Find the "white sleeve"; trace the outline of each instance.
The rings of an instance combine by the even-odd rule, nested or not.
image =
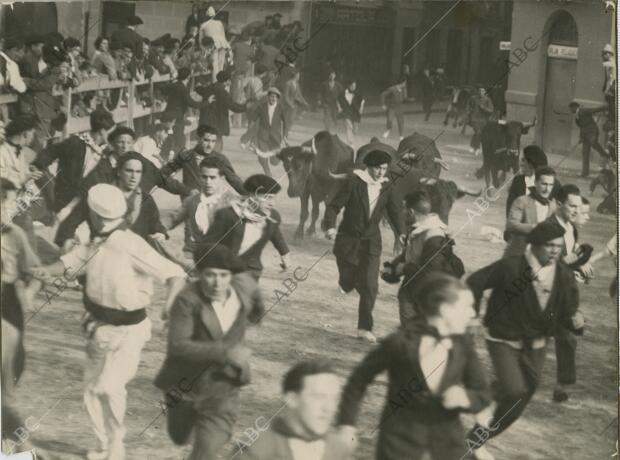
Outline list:
[[[20,73],[19,68],[16,63],[11,63],[8,67],[8,71],[10,75],[9,80],[10,84],[13,89],[19,93],[23,93],[26,92],[27,88],[22,78]]]
[[[131,259],[135,269],[145,274],[149,275],[163,283],[170,278],[181,277],[185,277],[185,272],[181,267],[158,253],[143,239],[135,234],[134,241],[129,246]]]
[[[60,259],[67,270],[71,272],[72,276],[76,276],[85,272],[86,265],[90,257],[89,255],[90,251],[88,246],[80,244],[71,250],[71,251],[61,256]]]

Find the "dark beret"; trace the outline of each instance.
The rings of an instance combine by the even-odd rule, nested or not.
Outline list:
[[[277,194],[281,189],[281,187],[277,181],[271,177],[263,174],[257,174],[249,177],[244,183],[244,188],[249,195],[254,195],[258,193],[265,194]]]
[[[193,254],[193,257],[196,268],[200,271],[209,268],[228,270],[234,273],[239,273],[245,271],[246,267],[243,261],[231,251],[231,249],[224,245],[209,243],[197,247]]]
[[[363,161],[366,166],[374,167],[379,166],[384,164],[388,164],[391,162],[392,158],[390,154],[382,150],[372,150],[365,155]]]
[[[542,166],[546,166],[548,163],[547,157],[542,148],[536,145],[529,145],[524,148],[523,155],[528,162],[536,167]]]
[[[216,78],[219,83],[222,83],[231,79],[231,75],[229,71],[223,70],[219,72],[218,72],[216,76]]]
[[[551,221],[543,221],[537,225],[528,235],[527,242],[533,245],[542,245],[552,240],[564,236],[565,230],[559,223]]]
[[[127,25],[131,26],[142,25],[143,23],[142,19],[138,16],[132,16],[127,19]]]

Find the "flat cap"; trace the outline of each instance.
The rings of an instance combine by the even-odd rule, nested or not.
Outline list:
[[[89,189],[87,200],[88,205],[91,210],[104,219],[117,219],[123,217],[127,210],[127,206],[125,197],[122,191],[118,188],[110,184],[102,183],[95,185]]]

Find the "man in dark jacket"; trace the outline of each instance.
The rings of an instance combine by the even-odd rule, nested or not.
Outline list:
[[[239,256],[257,281],[261,277],[263,266],[261,260],[262,253],[268,242],[272,243],[280,255],[281,259],[280,267],[285,270],[288,266],[288,258],[289,248],[280,230],[281,217],[273,207],[273,202],[276,194],[280,192],[281,187],[273,178],[260,174],[249,177],[243,184],[248,197],[243,201],[221,209],[216,212],[213,223],[209,228],[206,236],[207,240],[213,243],[217,242],[230,248],[234,254]]]
[[[42,35],[37,34],[33,34],[25,40],[26,50],[22,59],[19,63],[21,77],[34,79],[39,78],[41,74],[48,65],[42,60],[43,48],[45,41]]]
[[[143,24],[142,18],[136,16],[127,17],[126,26],[116,30],[112,34],[110,44],[110,49],[113,51],[120,50],[125,44],[130,45],[135,56],[139,59],[143,59],[143,37],[136,31],[139,26]]]
[[[575,115],[575,122],[580,130],[580,140],[582,144],[582,170],[581,177],[588,177],[590,165],[590,154],[592,146],[603,158],[608,158],[609,154],[602,147],[599,142],[599,129],[593,117],[595,113],[607,111],[608,107],[604,106],[598,108],[588,109],[582,108],[578,102],[574,101],[569,104],[570,111]]]
[[[208,125],[199,125],[196,132],[198,141],[194,148],[182,151],[176,154],[173,159],[161,168],[161,173],[164,177],[168,177],[180,169],[183,171],[183,183],[192,190],[201,190],[200,169],[199,167],[202,160],[208,158],[216,158],[222,166],[221,170],[227,181],[236,192],[243,195],[245,191],[243,187],[243,181],[236,173],[229,159],[224,155],[215,150],[215,146],[217,142],[217,137],[219,133],[215,128]]]
[[[256,282],[243,271],[243,263],[225,246],[206,246],[194,252],[194,260],[199,274],[197,281],[188,283],[176,298],[170,311],[167,355],[162,368],[155,380],[155,385],[164,392],[165,404],[162,408],[167,416],[169,435],[175,444],[186,444],[193,430],[195,438],[189,460],[215,460],[223,447],[231,438],[239,406],[239,387],[250,383],[250,351],[245,344],[245,332],[250,323],[257,323],[263,314],[264,308]]]
[[[465,434],[459,416],[461,412],[477,413],[491,402],[483,368],[476,354],[473,337],[465,330],[475,315],[472,295],[464,283],[446,274],[432,273],[420,284],[417,296],[421,314],[418,318],[381,341],[352,372],[343,390],[337,420],[339,435],[343,441],[355,444],[356,423],[360,410],[360,403],[369,384],[383,371],[388,371],[388,390],[381,418],[375,429],[378,433],[376,460],[422,460],[429,452],[432,460],[459,460],[466,453]]]
[[[356,289],[360,296],[358,311],[358,337],[372,343],[376,342],[376,337],[372,334],[373,324],[372,312],[378,291],[379,268],[382,245],[379,224],[385,209],[398,234],[404,239],[405,230],[400,211],[400,204],[385,176],[391,156],[384,151],[377,150],[367,153],[364,159],[367,170],[354,170],[354,174],[350,177],[326,207],[324,220],[327,239],[335,239],[334,251],[339,273],[339,285],[342,291],[347,292]],[[335,226],[337,216],[344,206],[343,218],[337,232]]]
[[[237,113],[241,113],[246,111],[246,105],[235,103],[230,93],[231,79],[230,71],[221,71],[216,75],[217,83],[206,87],[197,88],[197,93],[203,97],[203,100],[207,100],[210,96],[214,95],[214,102],[201,108],[199,122],[200,125],[206,124],[214,127],[219,131],[218,142],[215,147],[219,152],[223,151],[223,137],[230,135],[229,111]]]
[[[524,255],[503,258],[471,275],[467,281],[475,295],[477,310],[485,290],[492,289],[487,305],[484,321],[488,349],[497,378],[495,401],[497,405],[491,422],[486,426],[477,425],[468,435],[468,447],[475,450],[488,439],[501,433],[519,418],[538,387],[546,353],[547,340],[562,326],[579,334],[583,331],[584,317],[578,310],[578,291],[572,271],[562,263],[558,262],[564,242],[564,228],[557,223],[546,221],[537,225],[528,235],[528,245]]]

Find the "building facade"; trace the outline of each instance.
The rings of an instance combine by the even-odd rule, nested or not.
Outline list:
[[[517,47],[521,48],[525,55],[521,63],[512,56],[513,64],[510,69],[506,97],[508,118],[525,121],[537,117],[535,141],[547,151],[565,153],[573,150],[578,141],[578,131],[568,105],[573,99],[588,107],[596,107],[604,104],[602,89],[604,80],[601,52],[605,44],[610,43],[616,46],[612,36],[614,16],[613,12],[605,12],[604,3],[596,0],[568,1],[540,0],[535,2],[521,1],[514,2],[511,44],[513,56]]]

